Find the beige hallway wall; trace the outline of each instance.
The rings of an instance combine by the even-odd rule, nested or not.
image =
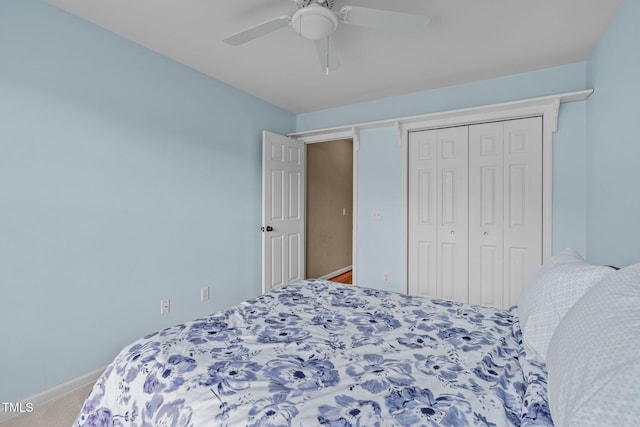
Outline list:
[[[307,249],[306,257],[307,261],[306,270],[308,278],[315,278],[323,276],[348,266],[352,265],[353,185],[353,156],[352,139],[307,144]]]

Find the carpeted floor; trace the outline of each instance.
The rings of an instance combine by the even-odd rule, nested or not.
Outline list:
[[[0,423],[0,427],[71,427],[93,385],[89,384],[55,400],[34,408],[33,412],[18,415]]]

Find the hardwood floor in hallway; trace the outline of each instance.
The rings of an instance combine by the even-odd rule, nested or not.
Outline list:
[[[345,284],[352,284],[352,270],[348,271],[340,274],[329,279],[329,280]]]

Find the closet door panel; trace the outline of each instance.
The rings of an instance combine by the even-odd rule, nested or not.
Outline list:
[[[509,281],[509,286],[505,288],[503,306],[507,307],[517,304],[529,274],[542,263],[542,119],[537,117],[504,122],[505,148],[504,170],[505,174],[504,204],[505,256],[505,279]]]
[[[517,304],[527,277],[542,261],[542,118],[536,117],[416,132],[409,134],[408,221],[408,277],[410,294],[440,298],[506,308]]]
[[[437,257],[437,282],[441,288],[440,297],[464,302],[468,301],[468,154],[468,126],[451,128],[437,130],[437,161],[438,181],[437,240],[438,244]]]
[[[437,194],[437,131],[432,131],[410,132],[409,139],[409,227],[408,250],[409,294],[435,298],[439,297],[436,279],[437,225],[436,216]]]
[[[504,134],[503,122],[498,122],[469,126],[469,132],[469,303],[503,307],[503,258],[504,237],[503,228],[503,210],[504,196],[503,192]]]

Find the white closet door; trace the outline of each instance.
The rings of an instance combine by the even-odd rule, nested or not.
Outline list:
[[[444,298],[467,302],[468,293],[468,129],[463,127],[415,132],[409,135],[409,229],[408,247],[409,294],[436,298]]]
[[[503,220],[504,205],[503,174],[504,163],[503,144],[504,126],[503,121],[469,126],[469,299],[470,303],[499,307],[503,306],[504,243]]]
[[[468,126],[451,128],[437,130],[438,162],[437,167],[438,171],[437,248],[437,282],[441,289],[439,297],[452,300],[467,302],[468,297]]]
[[[410,295],[418,295],[433,298],[440,297],[437,285],[437,271],[436,260],[437,244],[436,233],[437,229],[436,210],[438,197],[437,192],[437,131],[427,131],[413,132],[409,134],[409,158],[408,235],[408,291]]]
[[[542,262],[542,119],[538,117],[469,126],[469,139],[469,291],[471,303],[507,308],[517,304],[527,277]]]
[[[517,304],[527,277],[542,261],[542,118],[530,118],[417,132],[409,134],[409,183],[408,292],[413,294],[505,308]]]
[[[534,117],[525,119],[513,120],[504,122],[504,224],[505,282],[510,284],[504,288],[503,308],[517,304],[529,274],[542,263],[542,126],[542,117]]]

